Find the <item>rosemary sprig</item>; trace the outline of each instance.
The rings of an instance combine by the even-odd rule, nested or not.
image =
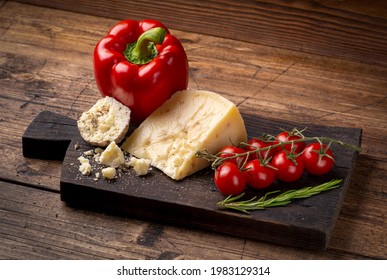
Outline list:
[[[274,207],[281,206],[291,203],[293,200],[298,199],[307,198],[316,195],[320,193],[340,187],[341,179],[336,179],[316,186],[310,187],[306,187],[299,189],[294,189],[286,191],[277,195],[273,197],[269,197],[276,193],[279,193],[280,191],[269,192],[260,198],[254,197],[248,200],[240,201],[238,200],[243,197],[244,193],[237,196],[229,196],[223,200],[217,203],[218,207],[225,209],[231,209],[243,212],[247,214],[254,210],[262,210],[270,207]]]

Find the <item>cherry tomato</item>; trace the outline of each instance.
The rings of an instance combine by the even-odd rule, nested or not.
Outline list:
[[[276,142],[267,142],[263,140],[255,138],[253,138],[248,141],[248,146],[244,149],[247,151],[253,151],[259,148],[263,148],[276,144]],[[278,151],[277,148],[273,148],[273,149],[261,151],[259,153],[262,159],[263,158],[269,158],[274,156],[277,152]],[[249,157],[250,160],[255,159],[259,159],[259,155],[257,158],[257,153],[251,153]],[[266,155],[267,153],[267,157]]]
[[[226,146],[221,149],[218,155],[219,157],[223,158],[227,158],[235,156],[237,154],[245,153],[246,151],[243,149],[235,146],[229,145],[231,146]],[[230,160],[226,160],[232,162],[234,162],[232,163],[239,165],[237,164],[243,163],[246,157],[247,156],[240,156],[242,157],[231,158]]]
[[[216,168],[214,177],[214,181],[219,191],[225,195],[237,195],[243,192],[245,188],[246,184],[246,178],[242,172],[235,163],[231,162],[225,162]]]
[[[285,182],[292,182],[298,180],[302,176],[304,169],[304,165],[301,156],[295,156],[294,154],[288,155],[285,151],[281,151],[274,156],[272,162],[272,166],[277,169],[276,174],[277,178]]]
[[[316,142],[317,143],[312,143],[306,146],[302,155],[302,159],[304,164],[305,170],[309,173],[313,175],[318,175],[318,176],[326,174],[331,170],[334,164],[334,157],[332,152],[325,144],[321,145],[320,143]]]
[[[293,132],[289,132],[285,131],[280,133],[276,136],[277,141],[286,142],[294,140],[302,139],[302,136],[301,136],[297,134],[293,134]],[[303,151],[305,147],[305,142],[295,142],[293,143],[294,153],[299,153]],[[285,144],[283,147],[283,149],[290,152],[292,148],[292,144]]]
[[[243,167],[247,170],[243,172],[245,176],[247,184],[253,188],[260,189],[266,188],[268,187],[274,182],[276,174],[276,170],[275,169],[261,163],[257,158],[246,163],[247,164]]]

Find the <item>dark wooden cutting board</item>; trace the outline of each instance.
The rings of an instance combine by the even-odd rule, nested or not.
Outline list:
[[[333,144],[332,149],[336,157],[335,167],[328,175],[320,177],[304,174],[301,180],[288,184],[278,182],[264,191],[247,190],[246,198],[255,195],[261,196],[268,191],[289,189],[317,185],[333,179],[343,179],[341,187],[310,198],[297,200],[286,206],[257,211],[247,214],[217,208],[217,203],[224,198],[217,190],[213,182],[213,171],[208,168],[180,181],[174,181],[155,168],[145,177],[137,177],[133,170],[121,172],[119,177],[113,181],[108,181],[103,178],[96,179],[95,174],[84,176],[79,172],[79,162],[77,158],[87,151],[93,148],[81,138],[74,119],[50,112],[44,111],[38,115],[26,130],[23,136],[23,153],[25,157],[53,160],[63,160],[60,184],[61,199],[69,206],[122,215],[148,220],[203,229],[241,237],[261,240],[298,247],[313,249],[323,249],[327,247],[347,190],[358,153]],[[325,136],[359,146],[361,139],[361,129],[353,128],[308,125],[305,136]],[[280,128],[289,129],[295,127],[302,129],[305,125],[243,115],[249,137],[259,136],[263,133],[277,134]]]

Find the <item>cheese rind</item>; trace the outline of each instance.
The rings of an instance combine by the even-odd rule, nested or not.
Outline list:
[[[151,160],[151,165],[161,170],[170,177],[176,180],[182,179],[208,166],[209,162],[194,155],[198,152],[206,149],[211,153],[216,153],[223,147],[232,143],[237,144],[242,141],[247,141],[246,131],[243,119],[234,103],[214,92],[198,90],[184,90],[176,93],[160,107],[149,116],[128,138],[120,148],[139,158],[143,158]]]

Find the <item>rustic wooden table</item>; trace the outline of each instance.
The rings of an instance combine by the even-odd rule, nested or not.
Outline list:
[[[0,133],[1,137],[0,204],[0,259],[386,259],[386,190],[387,155],[384,143],[387,133],[387,5],[382,1],[368,1],[366,5],[359,1],[204,1],[200,7],[195,1],[164,1],[156,6],[136,1],[108,4],[98,1],[0,1]],[[75,209],[65,206],[59,199],[60,162],[23,158],[21,140],[24,130],[41,111],[47,110],[76,118],[100,97],[94,80],[91,56],[94,46],[119,19],[139,19],[148,17],[158,19],[165,23],[184,45],[189,59],[190,69],[189,87],[216,91],[237,104],[242,113],[263,117],[305,123],[362,128],[362,147],[348,191],[327,251],[311,251],[192,229]]]

